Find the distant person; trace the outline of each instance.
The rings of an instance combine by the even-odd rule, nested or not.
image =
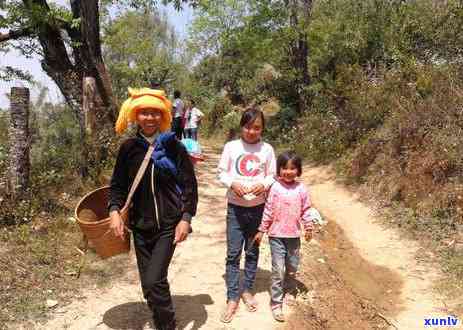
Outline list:
[[[151,89],[160,90],[162,89],[161,85],[158,81],[153,79],[153,80],[150,81],[150,87]]]
[[[191,100],[188,107],[186,108],[185,115],[185,125],[184,134],[186,138],[192,139],[196,141],[198,140],[198,132],[200,123],[204,115],[195,105],[195,101]]]
[[[125,224],[131,228],[143,294],[152,313],[155,329],[170,330],[176,329],[175,313],[168,281],[168,269],[177,245],[186,239],[191,229],[190,222],[196,212],[198,200],[197,183],[192,162],[183,144],[177,140],[173,132],[169,132],[171,121],[171,102],[167,99],[164,90],[143,89],[129,89],[129,97],[122,105],[116,124],[116,132],[121,135],[131,122],[138,126],[137,133],[123,142],[118,153],[110,184],[109,208],[111,221],[110,228],[118,238],[124,236]],[[155,145],[154,151],[148,161],[148,166],[133,196],[128,224],[124,223],[120,213],[124,205],[131,187],[150,145]]]
[[[265,127],[265,122],[263,114],[259,109],[251,108],[243,113],[240,122],[241,138],[226,143],[223,150],[218,168],[220,181],[228,188],[227,195],[228,204],[226,221],[227,233],[226,279],[227,293],[227,306],[221,316],[221,321],[225,323],[231,322],[237,310],[241,298],[250,312],[255,312],[259,306],[252,292],[256,276],[259,254],[259,246],[253,242],[262,218],[266,192],[273,183],[276,166],[274,151],[272,146],[262,141],[262,134]],[[245,252],[244,279],[240,289],[240,263],[243,247]]]
[[[172,125],[172,131],[176,133],[175,134],[178,140],[181,140],[183,135],[183,125],[182,120],[184,116],[184,103],[181,98],[181,92],[175,89],[174,94],[173,110],[172,117],[173,118]]]
[[[311,203],[308,191],[304,184],[296,180],[302,173],[301,158],[292,152],[285,152],[277,158],[277,179],[270,189],[266,202],[262,220],[258,233],[255,237],[256,244],[259,244],[265,232],[269,236],[269,240],[272,260],[271,293],[271,300],[270,305],[274,319],[281,322],[285,320],[283,309],[284,298],[289,298],[289,294],[295,294],[295,276],[300,262],[300,237],[302,233],[301,227],[303,227],[305,239],[311,241],[313,229],[313,220],[310,215]]]

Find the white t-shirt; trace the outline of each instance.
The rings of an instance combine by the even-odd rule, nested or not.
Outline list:
[[[265,203],[265,193],[258,196],[247,194],[244,198],[237,196],[231,189],[232,182],[237,182],[247,187],[261,183],[267,189],[272,185],[276,171],[276,161],[274,151],[272,146],[264,142],[259,142],[255,144],[250,144],[246,143],[240,139],[238,139],[225,144],[218,167],[219,179],[228,189],[227,194],[227,198],[229,203],[241,206],[248,207],[256,206]]]
[[[184,105],[183,101],[179,98],[176,98],[173,103],[174,113],[174,118],[178,118],[183,116]]]
[[[199,119],[203,117],[204,115],[198,108],[194,107],[191,109],[186,110],[186,115],[185,113],[186,119],[185,129],[193,129],[198,127],[198,123]]]

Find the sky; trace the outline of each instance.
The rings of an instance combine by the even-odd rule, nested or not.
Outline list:
[[[10,66],[22,69],[31,73],[35,80],[44,86],[48,87],[49,91],[47,100],[54,103],[62,101],[63,98],[55,83],[51,80],[41,68],[40,62],[37,58],[27,59],[15,51],[0,56],[0,66]],[[166,6],[160,5],[161,10],[166,10],[169,20],[181,37],[185,37],[187,32],[188,25],[193,20],[193,13],[191,8],[185,7],[182,11],[178,12],[170,5]],[[36,98],[39,91],[37,87],[31,86],[27,82],[19,81],[14,81],[8,82],[0,81],[0,108],[4,109],[9,107],[9,102],[7,97],[5,94],[10,92],[11,87],[29,87],[31,90],[31,95],[32,99]],[[69,0],[56,0],[54,1],[49,1],[49,4],[53,2],[65,6],[69,6]]]

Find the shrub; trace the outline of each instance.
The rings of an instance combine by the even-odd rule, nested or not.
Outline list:
[[[461,157],[463,150],[463,114],[461,108],[463,100],[463,83],[452,68],[437,68],[423,67],[416,70],[413,81],[409,81],[406,88],[397,89],[387,100],[392,110],[383,127],[377,130],[367,139],[359,143],[355,151],[350,174],[358,179],[364,177],[377,192],[387,200],[401,201],[418,212],[422,216],[439,216],[460,221],[463,214],[463,161]]]
[[[203,123],[203,126],[207,133],[211,134],[215,132],[219,129],[223,129],[223,118],[229,113],[233,112],[233,107],[231,101],[225,96],[218,96],[213,99],[209,104],[209,109],[205,109],[206,118]]]

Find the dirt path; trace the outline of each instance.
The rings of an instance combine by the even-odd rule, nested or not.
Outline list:
[[[177,248],[169,272],[169,279],[180,329],[273,329],[275,325],[268,307],[268,285],[270,273],[270,258],[267,245],[262,250],[256,288],[258,301],[261,307],[259,313],[248,313],[242,304],[238,313],[230,325],[225,325],[218,320],[225,303],[224,265],[226,252],[225,221],[226,204],[225,199],[225,189],[217,182],[215,172],[219,155],[208,151],[208,160],[198,167],[198,176],[200,195],[198,210],[193,226],[194,232],[187,241]],[[52,319],[46,324],[36,325],[34,329],[93,329],[97,330],[110,329],[151,329],[150,314],[144,302],[139,283],[134,256],[132,252],[130,257],[125,256],[119,257],[121,262],[127,263],[128,272],[120,280],[104,289],[88,290],[82,294],[82,298],[64,307],[57,309]]]
[[[218,322],[225,300],[224,270],[225,248],[225,190],[215,180],[215,168],[218,161],[217,153],[208,148],[208,160],[198,168],[198,177],[200,184],[200,201],[198,214],[194,222],[194,234],[177,249],[170,270],[169,277],[180,329],[277,329],[279,325],[274,322],[268,308],[268,286],[270,275],[270,258],[267,243],[263,242],[256,289],[261,311],[249,314],[242,306],[230,326]],[[418,246],[410,242],[401,241],[391,230],[385,230],[373,221],[369,210],[358,201],[357,197],[334,183],[332,175],[320,167],[305,170],[304,179],[310,186],[316,206],[329,218],[337,222],[349,240],[353,242],[362,258],[388,271],[379,276],[362,277],[356,265],[342,263],[351,259],[327,252],[327,264],[337,269],[358,294],[367,296],[376,289],[376,280],[386,281],[392,286],[389,298],[395,297],[393,302],[382,299],[383,303],[401,307],[391,309],[391,319],[399,330],[423,329],[424,317],[437,316],[440,306],[429,292],[433,279],[438,275],[430,273],[426,266],[418,264],[414,257]],[[54,311],[52,319],[45,324],[36,324],[33,329],[150,329],[150,314],[144,303],[139,284],[133,253],[129,256],[118,257],[121,263],[127,263],[127,273],[118,281],[102,289],[96,288],[83,292],[81,298],[66,306],[60,307]],[[325,242],[323,249],[338,250],[338,242],[332,246]],[[376,295],[382,295],[381,289]]]
[[[450,316],[445,312],[445,302],[434,293],[433,284],[440,278],[439,267],[423,261],[418,258],[419,247],[417,243],[403,238],[395,230],[384,227],[376,221],[372,212],[361,200],[359,196],[336,184],[334,172],[326,167],[311,167],[304,170],[303,179],[310,187],[314,204],[319,208],[330,221],[335,222],[335,227],[327,228],[331,236],[331,242],[324,242],[324,249],[328,256],[327,263],[332,264],[336,271],[342,275],[345,282],[352,287],[355,292],[364,298],[374,303],[383,310],[387,311],[388,318],[397,328],[406,330],[423,329],[425,324],[425,318]],[[337,252],[338,248],[344,248],[336,243],[337,238],[349,241],[345,251]]]

